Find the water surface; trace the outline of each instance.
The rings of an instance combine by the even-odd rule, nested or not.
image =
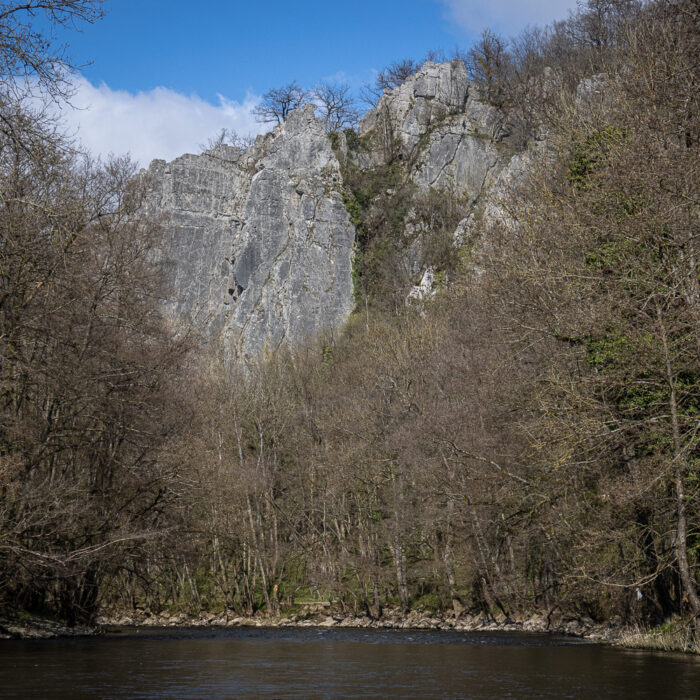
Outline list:
[[[0,696],[10,698],[332,698],[352,697],[373,698],[596,698],[697,700],[700,696],[700,660],[683,655],[618,649],[567,638],[522,634],[392,630],[289,628],[131,629],[101,637],[0,642]]]

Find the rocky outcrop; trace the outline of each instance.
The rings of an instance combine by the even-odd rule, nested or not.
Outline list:
[[[96,626],[78,625],[72,626],[58,621],[24,613],[20,615],[0,616],[0,640],[25,639],[52,639],[62,637],[88,636],[97,634],[98,630]]]
[[[170,163],[160,160],[152,161],[147,174],[150,191],[149,206],[163,221],[165,233],[161,254],[167,268],[171,291],[167,305],[172,315],[179,319],[190,319],[198,329],[206,329],[210,336],[220,331],[225,322],[224,305],[229,302],[228,294],[231,257],[237,230],[240,226],[240,214],[249,185],[249,180],[242,161],[244,156],[238,148],[218,147],[215,152],[199,155],[186,154]]]
[[[222,337],[233,355],[252,355],[267,347],[277,347],[284,341],[294,342],[341,324],[352,309],[351,258],[355,232],[342,203],[340,168],[321,122],[315,118],[313,105],[292,113],[286,122],[269,134],[257,138],[255,144],[247,150],[221,146],[197,156],[185,155],[172,162],[154,161],[149,168],[150,189],[149,206],[165,218],[166,235],[162,255],[168,267],[174,293],[169,305],[172,314],[187,318],[211,337]]]
[[[448,190],[467,199],[471,203],[475,202],[487,181],[489,175],[499,163],[499,156],[491,138],[481,133],[469,122],[467,117],[455,118],[450,119],[444,124],[427,135],[426,144],[417,158],[411,173],[412,180],[422,188],[433,187],[437,189]]]
[[[402,162],[406,178],[417,186],[418,196],[431,190],[440,191],[451,198],[463,211],[463,217],[455,231],[454,242],[457,247],[473,247],[485,225],[507,218],[507,208],[502,204],[518,186],[540,151],[537,144],[524,149],[516,142],[517,122],[484,99],[477,85],[470,83],[462,60],[438,64],[427,62],[401,85],[385,93],[375,108],[364,117],[359,128],[359,143],[346,157],[362,170],[381,168],[389,163]],[[423,238],[426,230],[418,208],[408,212],[404,228],[405,266],[416,284],[408,293],[407,300],[420,300],[428,297],[426,282],[435,263],[424,254]],[[474,270],[478,272],[478,263],[472,258]]]
[[[360,125],[359,133],[371,146],[368,153],[358,153],[358,165],[365,168],[375,166],[396,155],[407,160],[410,178],[421,188],[448,189],[456,195],[465,197],[472,203],[477,199],[490,173],[505,161],[496,145],[505,135],[505,117],[499,110],[481,100],[478,90],[468,79],[464,62],[455,60],[440,64],[427,62],[401,85],[382,96],[376,107],[365,116]]]
[[[481,225],[508,216],[501,200],[532,165],[538,146],[519,151],[508,141],[509,126],[505,114],[482,99],[476,86],[469,82],[463,61],[438,64],[427,62],[400,86],[386,93],[363,119],[351,146],[343,133],[335,136],[336,153],[311,104],[290,114],[288,120],[244,149],[221,145],[200,155],[185,155],[169,163],[154,160],[149,169],[150,207],[165,219],[166,236],[161,255],[167,264],[174,292],[168,304],[174,317],[188,319],[208,336],[222,339],[230,356],[251,355],[287,341],[293,343],[343,323],[354,306],[351,271],[355,231],[343,206],[341,169],[336,152],[360,172],[400,164],[401,176],[415,185],[416,193],[447,192],[465,211],[454,237],[456,246],[472,246]],[[405,266],[417,284],[412,299],[429,297],[426,269],[433,263],[423,255],[422,240],[425,226],[418,208],[408,209],[404,230]],[[392,188],[387,189],[383,206],[390,206]]]
[[[388,92],[381,97],[375,109],[370,111],[363,119],[359,128],[360,137],[366,135],[373,131],[388,135],[391,139],[398,139],[408,153],[412,151],[431,126],[441,123],[449,115],[464,112],[469,90],[469,82],[463,61],[452,61],[442,64],[427,62],[414,74],[408,77],[403,84]]]

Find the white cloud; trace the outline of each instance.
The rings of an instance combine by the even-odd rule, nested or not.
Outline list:
[[[84,147],[95,155],[105,156],[110,153],[120,155],[128,152],[144,168],[155,158],[170,160],[186,152],[197,153],[203,144],[220,133],[222,128],[236,131],[241,136],[260,133],[265,127],[257,123],[250,112],[261,98],[249,94],[242,103],[232,101],[219,94],[219,105],[213,105],[196,95],[187,96],[166,88],[158,87],[146,92],[135,93],[112,89],[104,83],[96,87],[83,77],[78,77],[75,83],[76,92],[71,101],[74,108],[63,107],[62,114],[69,132],[74,134]]]
[[[568,15],[568,11],[576,7],[576,0],[490,0],[440,0],[446,6],[449,19],[471,34],[477,34],[487,27],[506,36],[514,35],[529,25],[545,25],[554,20],[565,19]]]

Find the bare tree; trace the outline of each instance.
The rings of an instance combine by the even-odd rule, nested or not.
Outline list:
[[[96,21],[102,13],[99,0],[30,0],[0,4],[0,344],[0,600],[21,607],[52,605],[70,621],[93,619],[105,581],[138,554],[143,542],[161,537],[168,528],[164,521],[174,499],[174,474],[163,451],[177,431],[172,411],[179,389],[167,378],[184,357],[185,341],[176,340],[155,301],[165,295],[162,273],[153,265],[161,228],[141,210],[145,190],[127,159],[111,159],[103,166],[76,152],[45,105],[28,107],[22,96],[29,88],[57,101],[70,95],[69,73],[77,67],[51,39],[55,26]]]
[[[279,88],[271,89],[263,95],[263,101],[251,111],[259,123],[275,123],[280,124],[285,121],[291,111],[300,107],[308,101],[308,96],[305,90],[298,86],[295,81]]]
[[[347,84],[334,84],[326,82],[320,82],[311,93],[311,98],[318,104],[327,131],[332,132],[341,130],[345,128],[354,128],[357,124],[359,115],[355,107],[354,99]]]
[[[37,137],[39,125],[28,115],[25,121],[33,131],[27,139],[15,135],[23,124],[15,114],[12,133],[0,133],[0,321],[0,448],[4,481],[12,487],[0,496],[0,570],[0,598],[21,606],[54,605],[70,620],[91,619],[96,611],[101,583],[137,551],[140,542],[159,536],[165,529],[162,517],[172,497],[173,474],[162,451],[176,431],[171,412],[176,392],[166,377],[183,356],[154,300],[163,296],[160,273],[151,264],[160,231],[139,209],[143,192],[133,179],[133,166],[123,159],[98,167],[77,156],[49,129],[42,140]]]
[[[102,0],[15,0],[11,2],[0,2],[0,85],[16,87],[25,77],[37,80],[42,90],[55,98],[67,96],[70,92],[67,76],[78,68],[67,53],[67,46],[55,43],[52,33],[57,26],[71,27],[82,22],[92,23],[103,17]],[[45,29],[39,29],[37,19],[45,19]]]
[[[214,137],[209,138],[206,144],[201,146],[203,152],[211,151],[222,146],[226,146],[238,149],[243,150],[252,146],[255,140],[255,136],[251,134],[243,135],[239,134],[236,130],[226,128],[222,128]]]
[[[506,100],[512,60],[505,41],[487,28],[482,34],[479,40],[468,53],[466,64],[467,70],[470,78],[484,88],[486,99],[497,107],[503,107]]]
[[[422,64],[409,58],[405,58],[394,62],[380,72],[377,76],[374,83],[366,85],[361,89],[360,94],[361,100],[373,108],[377,103],[384,93],[399,86],[409,77],[418,71]]]
[[[361,87],[359,93],[360,99],[368,108],[373,109],[377,106],[379,100],[382,96],[382,91],[377,88],[375,84],[366,84]]]
[[[379,73],[376,80],[376,85],[384,91],[392,89],[399,86],[409,77],[418,71],[421,66],[421,64],[409,58],[394,62]]]
[[[600,52],[619,44],[624,38],[624,34],[632,19],[639,14],[643,3],[638,0],[587,0],[579,3],[580,11],[567,22],[567,26],[570,37],[578,46],[587,47]]]

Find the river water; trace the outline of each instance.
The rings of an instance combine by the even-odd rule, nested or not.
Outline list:
[[[524,634],[304,628],[148,629],[125,629],[106,636],[52,640],[0,642],[0,697],[5,698],[434,698],[551,698],[700,699],[700,659],[683,655],[619,649],[565,638]]]

